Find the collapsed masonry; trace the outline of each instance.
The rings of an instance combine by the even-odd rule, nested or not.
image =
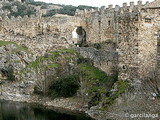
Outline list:
[[[138,1],[136,6],[132,1],[129,6],[124,2],[123,7],[115,6],[115,8],[111,5],[108,6],[108,8],[102,7],[96,10],[76,10],[75,16],[60,15],[56,15],[51,17],[45,18],[39,16],[35,16],[31,17],[25,16],[24,18],[20,17],[14,18],[12,16],[10,20],[7,16],[0,19],[0,40],[13,41],[26,46],[38,55],[44,54],[47,51],[54,49],[58,47],[70,47],[68,46],[85,42],[89,46],[91,45],[89,44],[108,42],[116,44],[115,49],[113,52],[117,52],[118,54],[119,79],[136,79],[148,74],[152,71],[156,71],[160,70],[160,12],[160,0],[156,0],[153,2],[142,5],[142,1]],[[106,48],[108,51],[112,52],[110,49]],[[114,68],[117,69],[117,67]]]

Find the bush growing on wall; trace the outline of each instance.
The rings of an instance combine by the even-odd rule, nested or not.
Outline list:
[[[79,87],[78,80],[79,79],[78,75],[70,75],[68,76],[62,77],[58,79],[55,83],[53,87],[54,89],[55,94],[59,96],[60,97],[69,97],[75,95]]]
[[[5,68],[7,69],[0,69],[1,74],[4,76],[6,76],[6,79],[10,81],[14,81],[15,79],[15,77],[13,71],[13,66],[9,65],[9,66]]]
[[[13,70],[12,66],[9,66],[8,69],[7,79],[11,81],[14,81],[15,80],[15,76],[13,74]]]

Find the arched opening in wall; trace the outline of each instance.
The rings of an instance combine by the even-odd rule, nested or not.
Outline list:
[[[126,67],[123,63],[122,68],[122,70],[126,70]]]
[[[73,44],[77,45],[81,47],[81,46],[85,46],[86,44],[86,33],[84,29],[80,26],[79,26],[75,28],[74,29],[72,32]]]

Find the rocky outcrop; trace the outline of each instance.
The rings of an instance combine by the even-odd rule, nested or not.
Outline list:
[[[55,78],[61,77],[63,75],[73,74],[73,72],[76,72],[75,67],[76,66],[75,62],[77,62],[76,54],[73,50],[65,49],[53,52],[51,52],[42,57],[36,59],[29,51],[22,47],[17,45],[18,44],[8,42],[2,42],[1,40],[1,44],[3,43],[3,44],[0,48],[0,54],[1,58],[0,63],[1,76],[0,83],[0,99],[15,101],[33,103],[42,105],[50,107],[54,107],[61,108],[74,111],[86,111],[87,109],[87,103],[85,103],[82,99],[76,98],[60,98],[54,99],[54,100],[49,97],[45,97],[41,95],[34,94],[34,89],[37,84],[37,81],[43,81],[43,79],[47,76],[44,76],[43,72],[39,72],[46,67],[43,63],[47,63],[49,70],[47,70],[47,74],[52,75],[50,74],[55,74]],[[42,61],[38,61],[39,59],[44,60]],[[41,66],[37,66],[41,64],[43,65]],[[59,66],[58,68],[55,66]]]
[[[30,53],[29,52],[27,49],[19,46],[14,43],[15,44],[9,44],[9,42],[1,42],[7,45],[5,45],[0,47],[0,70],[1,80],[11,80],[11,81],[24,79],[28,79],[28,77],[33,80],[34,78],[35,77],[28,73],[24,75],[26,76],[24,77],[23,71],[27,66],[29,63],[35,60],[35,57]]]
[[[150,83],[148,80],[147,82],[145,81],[141,82],[140,80],[139,80],[130,81],[130,83],[129,88],[125,89],[125,93],[122,94],[117,97],[112,105],[108,106],[108,108],[106,109],[102,109],[100,105],[94,106],[90,109],[85,112],[94,118],[95,118],[98,120],[106,120],[107,117],[107,119],[124,120],[128,120],[133,119],[138,120],[136,119],[143,120],[148,120],[153,119],[157,120],[160,119],[159,112],[160,104],[160,100],[158,96],[159,96],[157,92],[154,87],[153,83]],[[113,89],[110,91],[113,92],[113,93],[117,91],[117,85],[114,85]]]
[[[12,100],[18,100],[23,99],[21,100],[28,98],[33,92],[33,88],[35,79],[35,75],[36,75],[34,70],[27,68],[28,64],[33,61],[35,60],[35,58],[26,48],[19,46],[16,44],[12,42],[8,42],[0,41],[1,45],[0,50],[0,88],[1,99]]]
[[[68,49],[63,49],[52,52],[47,53],[43,56],[37,58],[25,48],[16,44],[12,42],[8,42],[0,41],[1,45],[0,50],[0,55],[1,59],[0,60],[0,71],[1,75],[0,82],[0,97],[1,99],[17,101],[32,101],[32,97],[35,92],[35,88],[38,88],[39,92],[43,94],[45,90],[44,91],[44,86],[48,93],[49,88],[54,81],[61,77],[74,74],[75,73],[77,68],[76,67],[77,60],[76,53],[74,50]]]

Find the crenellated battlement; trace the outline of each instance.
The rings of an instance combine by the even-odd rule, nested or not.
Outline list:
[[[78,10],[77,8],[75,15],[75,16],[84,17],[89,17],[90,15],[98,12],[100,15],[108,13],[107,14],[113,13],[113,11],[116,12],[118,12],[122,14],[127,14],[125,13],[127,12],[131,14],[134,13],[135,15],[135,11],[140,11],[141,9],[144,5],[143,6],[142,1],[138,1],[136,6],[134,2],[130,2],[129,6],[128,7],[127,3],[123,3],[121,8],[119,5],[116,5],[115,7],[112,5],[108,5],[108,7],[104,6],[102,6],[102,7],[95,10],[91,9],[92,10],[85,10],[87,9],[83,10]]]
[[[160,66],[160,60],[156,58],[158,57],[157,53],[157,49],[160,49],[160,47],[155,46],[159,43],[157,37],[153,31],[155,31],[159,33],[160,29],[160,16],[159,18],[160,10],[160,0],[156,0],[152,2],[147,2],[144,4],[142,4],[142,1],[138,1],[137,3],[131,2],[129,4],[125,3],[123,3],[121,8],[119,5],[114,6],[112,5],[108,5],[108,7],[103,6],[100,8],[92,12],[90,11],[88,12],[80,11],[81,13],[77,10],[76,16],[81,17],[79,18],[85,17],[87,18],[87,22],[88,26],[93,30],[89,30],[90,37],[87,40],[92,43],[103,42],[110,40],[111,40],[116,43],[117,43],[117,50],[119,53],[119,67],[123,68],[120,71],[119,78],[122,79],[138,78],[142,76],[142,75],[146,75],[149,74],[149,71],[155,69],[159,66]],[[146,70],[146,69],[151,69],[147,71]],[[146,60],[148,61],[143,61]]]

